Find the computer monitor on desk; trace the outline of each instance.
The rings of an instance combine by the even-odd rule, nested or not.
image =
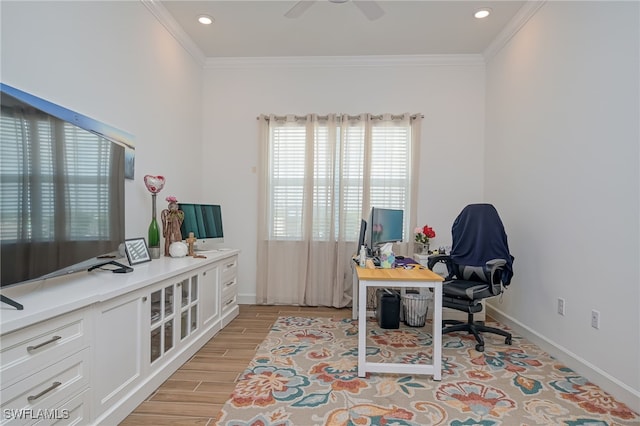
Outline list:
[[[366,250],[367,248],[366,233],[367,226],[367,222],[363,219],[361,219],[361,223],[360,227],[358,243],[357,248],[357,252],[355,252],[359,255],[361,247],[365,247]]]
[[[401,242],[403,239],[404,215],[404,210],[372,207],[369,222],[368,242],[367,245],[372,255],[376,254],[377,249],[384,243],[395,242]]]

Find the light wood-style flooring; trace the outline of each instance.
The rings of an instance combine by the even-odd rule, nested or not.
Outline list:
[[[276,319],[280,316],[296,315],[318,317],[349,318],[351,314],[351,308],[340,309],[317,307],[275,306],[240,305],[240,313],[232,322],[215,336],[129,415],[121,424],[122,426],[141,425],[157,426],[170,425],[203,425],[212,426],[219,411],[231,394],[240,375],[252,360],[259,345],[263,341]]]

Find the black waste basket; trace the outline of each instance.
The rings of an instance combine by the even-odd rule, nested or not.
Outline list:
[[[378,325],[384,329],[398,329],[400,325],[400,293],[394,290],[382,289],[376,289],[376,300],[377,298],[376,314]]]

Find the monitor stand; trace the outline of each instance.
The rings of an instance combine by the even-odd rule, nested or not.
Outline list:
[[[24,309],[23,305],[3,295],[0,295],[0,302],[8,304],[14,307],[18,310],[22,310]]]

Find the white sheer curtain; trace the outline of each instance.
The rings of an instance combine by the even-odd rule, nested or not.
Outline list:
[[[331,114],[324,116],[312,114],[304,116],[259,116],[259,143],[260,147],[257,300],[258,304],[284,304],[343,307],[351,303],[351,256],[356,253],[360,219],[367,217],[371,205],[403,209],[405,213],[405,242],[395,250],[406,255],[416,220],[415,208],[421,116],[407,114],[374,116],[367,114],[352,116]]]

